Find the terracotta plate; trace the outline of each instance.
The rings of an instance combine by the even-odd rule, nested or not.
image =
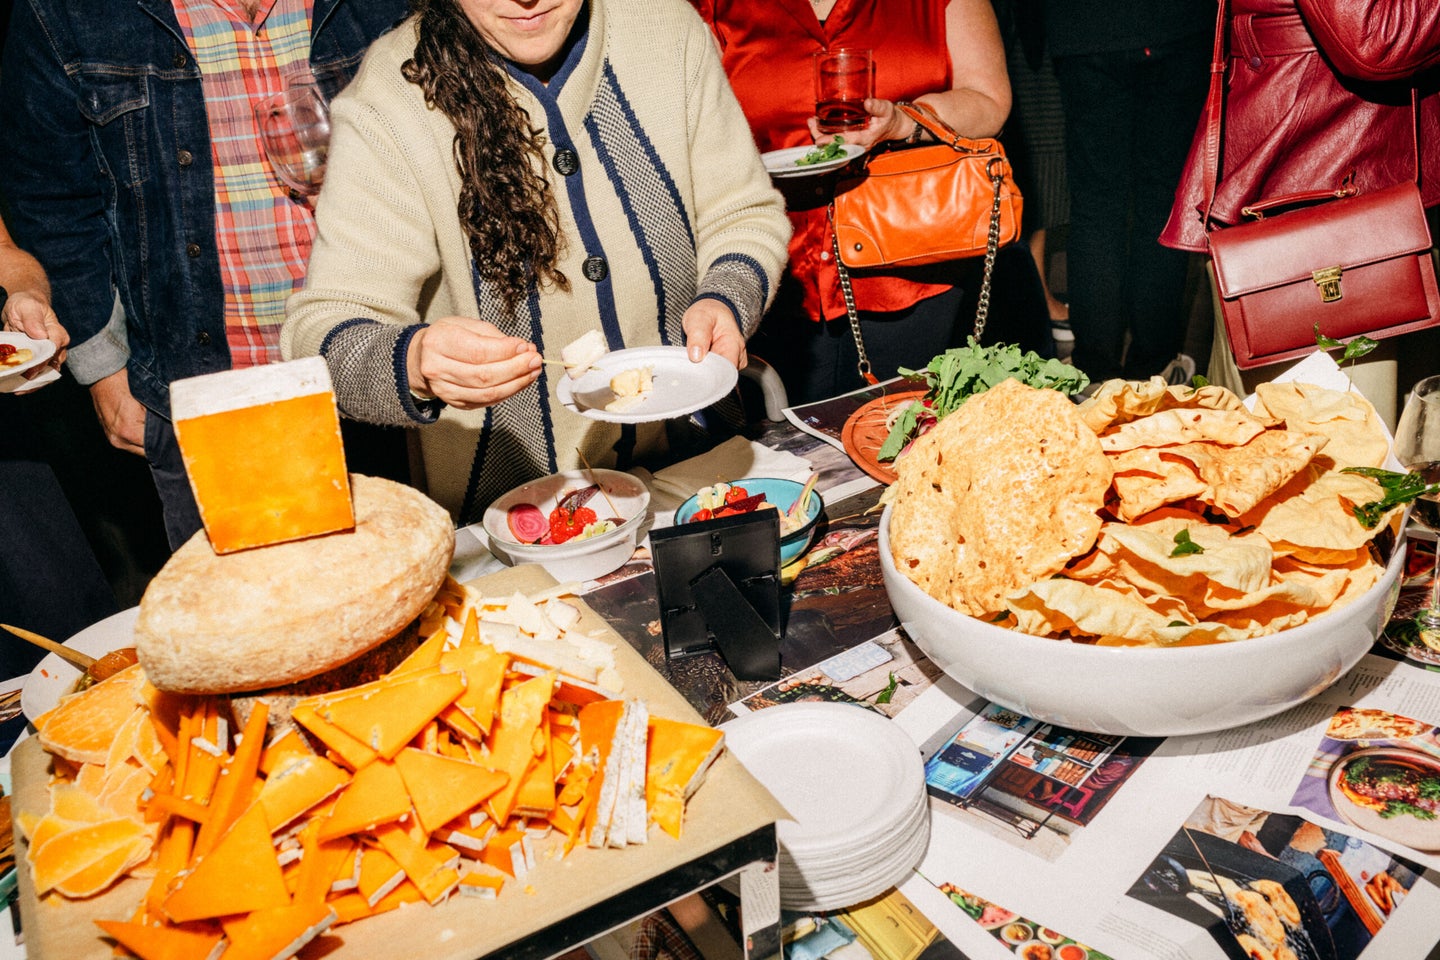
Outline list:
[[[897,392],[871,400],[859,408],[846,420],[842,433],[843,448],[859,468],[872,478],[888,485],[897,478],[891,463],[877,461],[876,456],[888,433],[887,418],[892,411],[902,408],[925,394],[924,388]]]

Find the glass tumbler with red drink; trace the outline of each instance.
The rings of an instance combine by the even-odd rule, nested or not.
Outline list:
[[[816,114],[820,132],[830,134],[858,130],[866,125],[870,118],[864,107],[864,100],[874,96],[874,64],[870,49],[842,47],[815,54],[814,71],[816,98]]]

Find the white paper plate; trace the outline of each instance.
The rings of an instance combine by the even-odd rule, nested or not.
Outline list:
[[[796,161],[802,158],[814,148],[813,146],[801,146],[781,149],[764,153],[761,157],[767,171],[772,178],[784,178],[810,176],[834,170],[847,164],[865,152],[865,147],[855,144],[846,143],[841,145],[842,155],[830,160],[814,164],[797,166]]]
[[[798,860],[817,853],[827,855],[841,849],[852,851],[886,835],[913,814],[917,795],[924,793],[923,763],[914,742],[889,719],[862,707],[829,703],[797,703],[769,707],[725,724],[726,743],[736,757],[788,810],[794,821],[779,823],[779,839],[791,857]],[[844,784],[843,796],[837,804],[837,784]]]
[[[644,423],[684,416],[722,399],[734,389],[739,373],[730,361],[711,352],[698,364],[691,362],[684,346],[652,346],[626,349],[605,354],[578,379],[563,374],[556,388],[559,401],[571,411],[593,419],[618,423]],[[604,407],[615,398],[610,386],[611,379],[625,370],[650,366],[654,389],[637,405],[622,412],[605,411]]]
[[[37,665],[27,679],[21,693],[22,712],[32,722],[43,713],[54,707],[62,696],[70,692],[81,671],[55,654],[50,652]],[[68,647],[97,658],[119,648],[134,646],[134,625],[138,616],[138,606],[121,611],[82,630],[63,643]]]
[[[55,344],[49,340],[36,340],[18,332],[0,331],[0,344],[8,344],[20,349],[30,349],[33,355],[28,361],[11,366],[0,364],[0,379],[8,379],[31,369],[48,361],[55,354]]]

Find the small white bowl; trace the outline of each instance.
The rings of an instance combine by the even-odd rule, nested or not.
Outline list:
[[[893,610],[910,638],[945,672],[979,695],[1037,719],[1076,729],[1115,735],[1166,736],[1200,733],[1240,726],[1281,712],[1319,693],[1350,669],[1371,647],[1393,611],[1406,552],[1402,537],[1377,584],[1347,605],[1275,634],[1220,644],[1170,648],[1130,648],[1089,645],[1035,636],[990,624],[962,613],[928,595],[894,565],[888,538],[891,508],[887,506],[880,522],[879,547],[883,578]]]
[[[558,581],[584,581],[594,579],[619,568],[632,556],[647,524],[650,494],[642,481],[628,473],[605,469],[565,471],[522,484],[492,502],[483,515],[482,526],[487,536],[492,554],[508,565],[539,563]],[[611,517],[611,503],[621,522],[614,530],[584,539],[574,538],[560,544],[528,544],[517,541],[509,529],[507,513],[512,504],[531,503],[548,516],[565,493],[593,483],[600,485],[603,492],[597,492],[587,504],[601,520]]]

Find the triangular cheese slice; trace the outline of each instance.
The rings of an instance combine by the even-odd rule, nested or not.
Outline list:
[[[328,903],[309,901],[281,907],[258,910],[231,921],[222,921],[228,943],[223,955],[231,960],[273,960],[278,957],[292,957],[306,944],[329,928],[338,917]]]
[[[402,867],[410,881],[420,890],[427,902],[436,904],[452,891],[459,879],[459,872],[455,867],[458,857],[452,848],[442,846],[433,850],[427,845],[425,834],[417,829],[412,831],[402,824],[390,823],[375,830],[376,839],[384,850]]]
[[[624,838],[617,843],[614,837],[609,839],[611,846],[620,846],[627,842],[633,844],[643,844],[647,840],[649,821],[645,794],[646,764],[649,714],[647,705],[642,701],[637,699],[632,701],[633,722],[625,745],[626,753],[626,784],[623,796],[627,807]]]
[[[536,753],[535,759],[517,793],[512,815],[545,818],[554,807],[556,797],[554,759],[549,749],[550,741],[548,709],[542,717],[531,747],[538,741],[542,746]]]
[[[455,672],[444,672],[437,666],[386,678],[348,690],[344,694],[315,698],[310,701],[319,717],[373,749],[381,758],[390,759],[465,690],[465,676]]]
[[[403,869],[389,853],[378,847],[367,846],[361,849],[358,879],[358,892],[372,909],[386,896],[407,879]]]
[[[141,960],[204,960],[216,949],[222,938],[222,934],[207,927],[144,924],[109,920],[95,920],[96,924],[118,943]]]
[[[410,800],[400,773],[391,761],[377,760],[356,773],[352,781],[338,797],[333,808],[320,833],[320,839],[325,840],[349,834],[367,831],[380,824],[398,819],[410,812]]]
[[[271,843],[270,832],[259,804],[253,804],[234,823],[208,855],[201,859],[189,873],[181,877],[178,887],[164,900],[163,911],[170,919],[179,923],[289,905],[290,897]]]
[[[615,798],[619,789],[621,752],[614,749],[616,739],[630,711],[625,701],[610,700],[587,704],[579,712],[582,755],[593,764],[595,771],[590,780],[584,801],[582,834],[588,846],[604,847],[609,824],[614,812]]]
[[[491,739],[491,762],[494,768],[510,775],[509,782],[489,799],[489,813],[498,824],[509,820],[519,788],[535,759],[534,738],[539,729],[554,688],[554,675],[547,674],[516,685],[503,694]]]
[[[267,744],[262,752],[259,765],[260,772],[268,777],[287,757],[313,755],[314,753],[297,727],[289,725],[277,736]]]
[[[479,804],[504,786],[509,779],[508,774],[490,769],[468,761],[430,754],[413,748],[406,748],[396,756],[395,765],[399,771],[422,828],[428,833],[436,831],[449,821]]]
[[[265,780],[256,800],[265,811],[266,820],[272,832],[279,830],[341,789],[351,781],[351,775],[326,759],[317,755],[290,754],[286,757]]]
[[[673,837],[680,838],[684,803],[701,784],[710,765],[724,748],[724,733],[711,727],[653,716],[649,723],[645,796],[651,818]]]
[[[352,770],[359,770],[373,761],[378,756],[374,749],[320,717],[313,705],[303,701],[292,706],[291,717],[307,729]]]
[[[457,699],[454,706],[465,713],[484,734],[489,733],[498,704],[506,671],[510,663],[510,657],[491,646],[478,641],[466,642],[462,641],[461,645],[444,653],[440,663],[445,669],[461,672],[466,676],[466,689]]]

